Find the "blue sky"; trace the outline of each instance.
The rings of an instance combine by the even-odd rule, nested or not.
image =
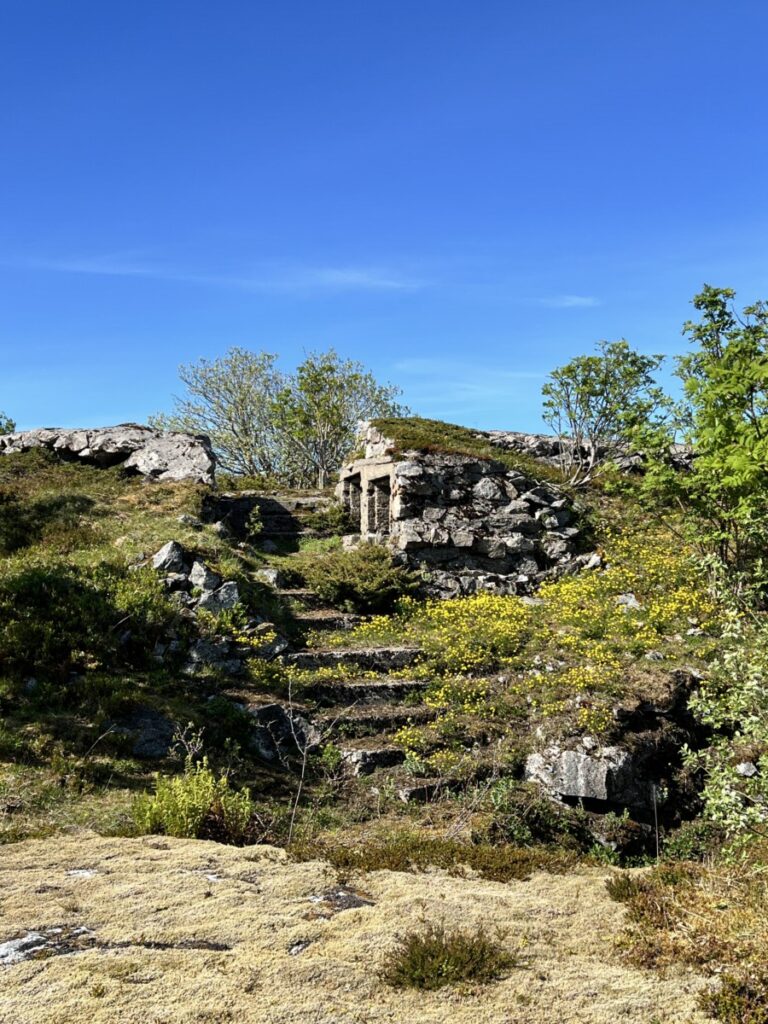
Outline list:
[[[681,352],[690,299],[704,282],[735,287],[744,303],[768,295],[768,134],[765,130],[767,5],[759,0],[581,0],[322,0],[1,0],[0,16],[0,404],[21,426],[92,425],[139,419],[170,404],[179,363],[218,355],[234,344],[277,352],[287,369],[308,350],[333,346],[401,386],[415,412],[481,427],[539,428],[540,388],[547,371],[605,338],[626,337],[644,352]]]

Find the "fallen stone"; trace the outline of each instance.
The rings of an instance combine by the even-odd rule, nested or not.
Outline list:
[[[175,730],[174,723],[164,715],[152,708],[142,707],[121,718],[112,728],[112,732],[119,735],[130,735],[134,739],[132,754],[139,759],[157,759],[166,757],[169,753]]]
[[[235,643],[224,638],[209,639],[199,639],[190,647],[188,659],[182,670],[185,675],[197,675],[207,670],[211,670],[226,675],[238,675],[242,673],[244,666]]]
[[[166,544],[152,557],[151,562],[153,568],[159,571],[163,571],[167,573],[180,573],[184,571],[185,567],[186,553],[183,547],[175,541],[171,540]]]
[[[240,601],[239,591],[236,582],[228,581],[213,591],[204,591],[198,602],[197,607],[213,614],[217,614],[235,607]]]
[[[216,591],[222,584],[222,577],[217,573],[211,570],[201,560],[195,560],[189,573],[189,580],[193,587],[197,588],[204,591]]]
[[[322,737],[320,730],[304,717],[278,703],[273,703],[248,710],[254,721],[254,728],[250,741],[253,750],[262,759],[271,762],[283,761],[289,757],[294,757],[317,749],[321,743]]]

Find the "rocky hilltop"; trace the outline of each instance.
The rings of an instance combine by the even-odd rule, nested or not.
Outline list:
[[[127,471],[141,474],[145,479],[165,482],[189,480],[207,484],[214,483],[215,459],[208,437],[175,432],[164,433],[145,426],[129,423],[110,427],[81,429],[43,428],[8,434],[0,436],[0,454],[9,455],[40,448],[49,450],[66,460],[75,460],[102,467],[119,465]]]

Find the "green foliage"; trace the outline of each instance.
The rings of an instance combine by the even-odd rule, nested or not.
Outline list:
[[[711,821],[704,819],[698,818],[684,823],[664,838],[663,849],[663,856],[665,860],[678,861],[702,861],[721,849],[724,836],[722,828]]]
[[[391,553],[384,547],[371,544],[364,544],[352,550],[337,550],[311,556],[297,558],[301,571],[309,586],[326,601],[336,606],[359,612],[379,612],[391,607],[397,599],[417,588],[418,583],[414,575],[404,567],[393,564]]]
[[[699,1000],[700,1008],[723,1024],[768,1024],[768,977],[750,978],[737,977],[729,974],[722,977],[719,986],[715,991],[702,993]]]
[[[703,751],[688,753],[687,762],[690,769],[702,769],[705,774],[704,796],[706,816],[725,830],[728,838],[740,841],[768,837],[768,692],[765,681],[768,671],[768,623],[762,618],[747,618],[734,611],[726,621],[722,634],[722,647],[698,693],[691,698],[690,707],[699,721],[714,732],[712,744]]]
[[[157,774],[154,795],[143,794],[135,799],[133,814],[138,831],[143,834],[158,833],[183,838],[214,838],[238,846],[247,842],[255,808],[248,790],[233,790],[227,775],[217,775],[209,766],[207,758],[195,764],[187,758],[183,775],[165,778]]]
[[[459,876],[468,868],[484,878],[502,882],[527,879],[533,871],[564,873],[578,861],[574,852],[556,847],[537,846],[526,848],[504,843],[493,845],[486,843],[470,844],[449,839],[423,836],[416,833],[399,832],[382,841],[371,840],[353,845],[333,844],[316,841],[295,842],[288,850],[294,860],[325,859],[345,877],[353,872],[383,870],[417,872],[433,867],[441,868]]]
[[[501,841],[521,846],[531,846],[539,844],[557,844],[565,848],[585,851],[591,848],[593,840],[580,813],[559,808],[550,800],[542,798],[537,787],[524,786],[512,779],[502,779],[492,787],[490,795],[495,812],[490,834],[494,841]]]
[[[15,430],[16,426],[15,422],[0,409],[0,435],[11,433]]]
[[[677,360],[677,374],[684,388],[684,400],[676,407],[674,419],[665,427],[638,432],[637,440],[647,452],[647,468],[642,489],[645,500],[653,500],[661,513],[668,516],[670,507],[685,510],[691,538],[704,553],[715,553],[723,565],[742,573],[759,571],[768,538],[768,305],[760,300],[738,313],[731,307],[735,291],[707,286],[692,300],[702,319],[685,323],[684,329],[695,349]],[[676,469],[674,442],[680,440],[691,447],[694,455],[689,472]]]
[[[283,376],[275,367],[277,357],[273,354],[233,347],[224,356],[212,361],[205,359],[179,367],[179,377],[186,389],[184,397],[175,399],[175,409],[171,415],[161,414],[150,418],[150,424],[159,429],[180,430],[209,436],[220,464],[225,471],[254,477],[275,475],[279,471],[272,408],[275,398],[283,385]]]
[[[314,531],[322,538],[336,537],[355,532],[347,511],[343,505],[338,502],[334,502],[328,506],[309,513],[302,518],[303,525]]]
[[[291,375],[277,370],[275,354],[232,348],[223,357],[180,366],[179,375],[186,390],[184,396],[176,399],[174,412],[150,418],[156,428],[181,430],[208,435],[224,472],[245,475],[260,486],[270,480],[302,486],[318,481],[324,488],[354,444],[358,421],[376,415],[397,415],[401,410],[396,401],[399,390],[391,385],[382,385],[358,362],[341,359],[334,350],[309,354]]]
[[[393,441],[395,454],[403,454],[410,451],[429,453],[456,454],[472,456],[484,461],[496,461],[535,480],[563,483],[563,475],[559,470],[522,453],[506,450],[494,445],[472,429],[436,420],[414,417],[389,418],[381,417],[372,420],[372,425],[386,437]]]
[[[660,368],[663,357],[643,355],[633,350],[625,340],[613,342],[599,342],[596,355],[580,356],[552,372],[542,390],[544,398],[544,418],[562,441],[561,461],[563,472],[573,486],[583,486],[593,480],[624,451],[634,432],[641,425],[658,424],[660,412],[666,404],[661,389],[656,385],[653,374]]]
[[[447,931],[443,925],[430,924],[423,930],[410,932],[405,935],[389,958],[383,974],[384,980],[393,988],[413,988],[430,991],[449,985],[472,982],[482,984],[497,980],[516,964],[516,959],[504,950],[499,940],[490,938],[483,929],[472,931]]]
[[[93,568],[80,568],[58,561],[31,558],[7,563],[0,568],[0,670],[11,676],[38,675],[55,680],[64,680],[73,668],[93,668],[121,665],[141,665],[145,663],[155,642],[175,617],[175,611],[168,601],[156,574],[149,569],[128,574],[122,567],[106,564]]]
[[[308,483],[316,478],[319,488],[326,486],[354,445],[359,422],[377,416],[397,416],[403,411],[396,401],[401,390],[391,385],[380,385],[361,363],[342,358],[331,348],[326,352],[309,354],[279,392],[273,411],[274,423],[283,444],[291,478],[297,482]]]
[[[0,554],[8,555],[22,548],[41,542],[61,552],[71,549],[86,547],[89,539],[95,539],[91,525],[83,520],[84,515],[92,509],[95,501],[82,494],[60,494],[43,497],[35,501],[23,501],[11,490],[0,489]]]

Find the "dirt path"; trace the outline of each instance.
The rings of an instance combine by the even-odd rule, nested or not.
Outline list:
[[[261,846],[242,850],[210,843],[159,838],[107,839],[90,835],[35,841],[0,848],[0,965],[0,1023],[5,1024],[310,1024],[571,1024],[700,1024],[708,1019],[694,1008],[703,980],[692,973],[663,977],[622,966],[613,948],[624,911],[605,894],[606,870],[591,869],[566,876],[536,875],[529,881],[503,884],[431,873],[423,876],[381,871],[365,877],[356,888],[374,904],[334,913],[330,904],[312,899],[338,887],[333,871],[321,862],[290,864],[280,850]],[[399,935],[424,920],[464,926],[479,924],[506,929],[505,945],[519,956],[521,965],[498,984],[462,992],[394,993],[379,980],[380,967]],[[44,948],[43,958],[22,959],[29,953],[8,941],[20,938]]]

